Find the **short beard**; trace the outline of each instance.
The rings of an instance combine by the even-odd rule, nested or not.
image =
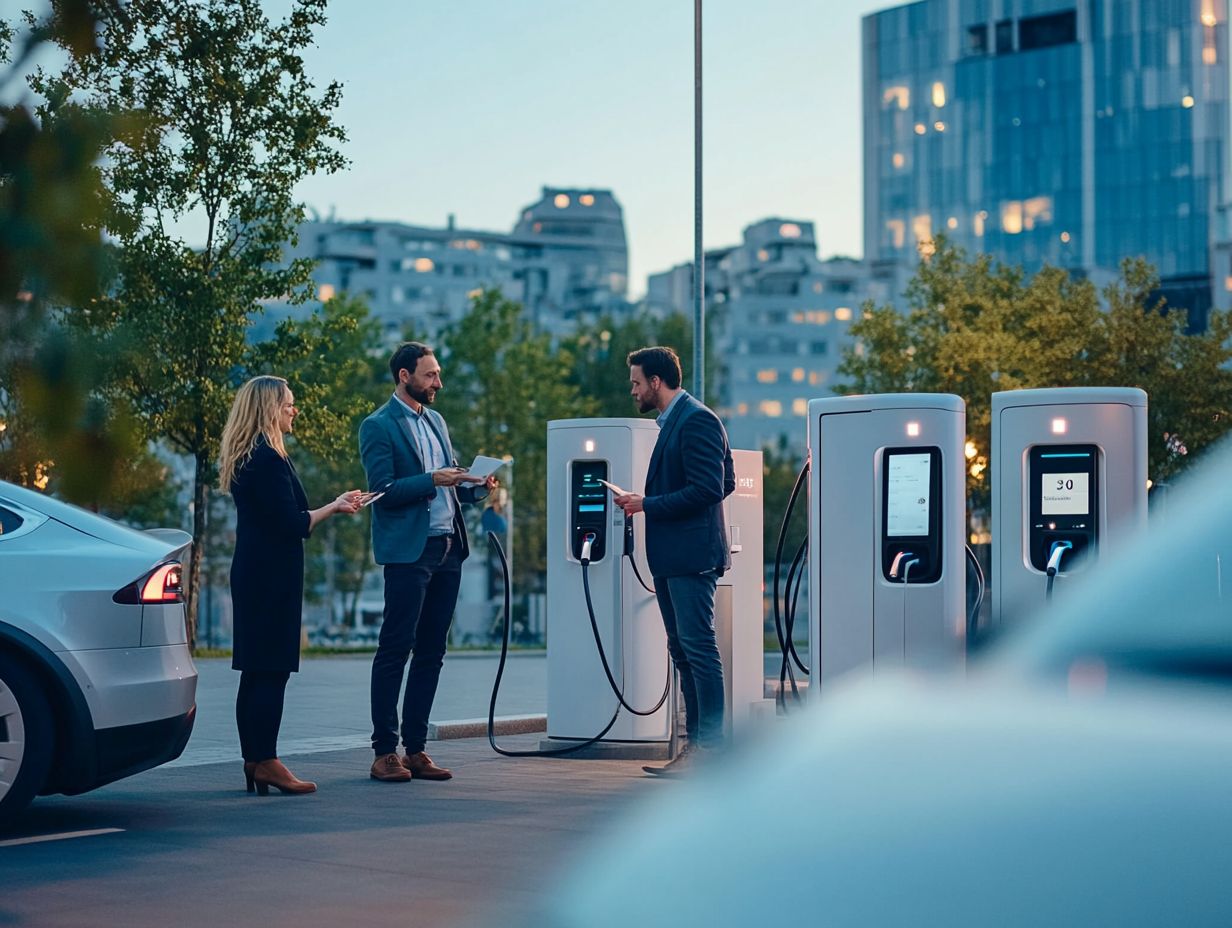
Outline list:
[[[406,387],[407,392],[410,397],[422,405],[432,405],[434,402],[434,393],[427,390],[418,390],[414,388],[408,383]]]

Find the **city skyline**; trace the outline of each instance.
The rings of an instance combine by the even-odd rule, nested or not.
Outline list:
[[[512,5],[486,0],[460,5],[361,6],[353,0],[334,0],[306,64],[320,87],[336,78],[345,88],[337,119],[348,131],[349,170],[304,181],[298,195],[321,217],[444,225],[452,213],[459,226],[508,230],[545,185],[609,188],[624,208],[629,243],[630,297],[643,295],[648,275],[692,259],[693,242],[693,5],[636,1],[577,5],[558,0]],[[862,15],[889,5],[883,0],[770,1],[754,9],[731,0],[712,0],[704,5],[704,241],[707,248],[738,243],[745,226],[771,215],[813,221],[822,255],[862,255],[860,32]],[[267,3],[270,16],[284,16],[288,3]]]

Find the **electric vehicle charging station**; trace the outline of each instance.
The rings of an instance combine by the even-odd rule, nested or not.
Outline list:
[[[992,585],[991,620],[994,627],[1024,617],[1047,604],[1055,579],[1080,575],[1147,523],[1147,395],[1141,389],[1081,387],[1008,391],[992,394],[991,450],[992,476]]]
[[[819,689],[847,672],[884,666],[930,666],[962,662],[965,646],[965,405],[961,397],[945,394],[884,394],[813,399],[808,405],[809,479],[809,636],[810,690]]]
[[[590,535],[588,576],[594,613],[607,661],[629,705],[649,710],[660,699],[670,672],[665,632],[655,596],[640,585],[624,552],[631,550],[643,578],[650,578],[644,555],[644,518],[627,519],[614,502],[602,479],[634,492],[642,489],[659,429],[654,419],[562,419],[548,422],[547,645],[547,741],[555,744],[592,739],[608,726],[619,707],[596,648],[583,586],[583,550]],[[606,742],[641,742],[639,757],[666,757],[671,737],[670,699],[650,716],[638,716],[622,710],[602,740]]]
[[[715,631],[724,671],[727,734],[738,739],[757,719],[774,716],[774,700],[765,698],[763,595],[764,575],[763,545],[763,455],[761,451],[732,450],[737,489],[725,501],[732,567],[718,580],[715,597]]]

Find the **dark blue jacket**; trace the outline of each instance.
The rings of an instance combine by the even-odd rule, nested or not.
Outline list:
[[[700,573],[716,568],[723,573],[732,563],[722,501],[735,490],[734,466],[726,432],[719,418],[701,402],[684,393],[663,424],[648,466],[643,505],[645,518],[647,562],[655,578]]]

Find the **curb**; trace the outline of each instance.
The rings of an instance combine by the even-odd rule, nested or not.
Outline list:
[[[487,737],[487,717],[475,719],[453,720],[429,723],[427,737],[429,741]],[[542,714],[496,717],[494,721],[494,734],[499,735],[511,735],[533,733],[546,731],[546,715]]]

